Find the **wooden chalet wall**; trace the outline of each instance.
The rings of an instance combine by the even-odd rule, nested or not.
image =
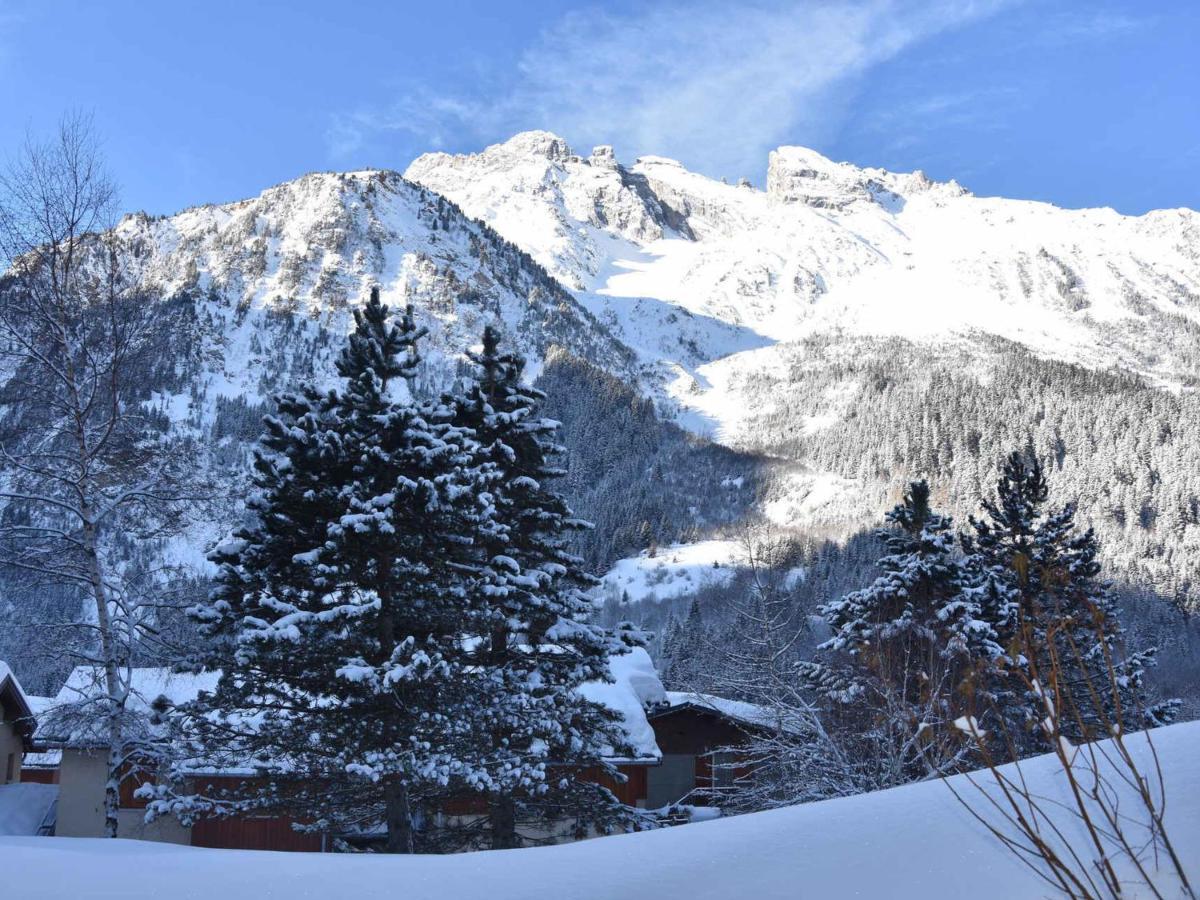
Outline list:
[[[291,827],[296,820],[290,816],[238,815],[198,820],[192,827],[191,842],[192,846],[226,849],[241,849],[316,852],[324,849],[322,835],[298,832]],[[196,785],[201,791],[236,791],[241,788],[252,788],[261,783],[261,779],[231,776],[209,776]]]
[[[747,738],[746,732],[731,720],[714,712],[691,706],[682,706],[654,714],[650,718],[660,750],[665,754],[702,755],[721,747],[734,746],[744,743]]]

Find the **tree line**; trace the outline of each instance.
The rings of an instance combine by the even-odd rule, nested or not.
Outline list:
[[[931,505],[932,490],[923,479],[912,483],[873,542],[878,551],[869,585],[802,606],[781,574],[799,557],[789,536],[752,534],[747,539],[748,572],[719,620],[693,599],[683,620],[669,621],[660,652],[669,687],[735,697],[760,705],[775,726],[755,733],[728,802],[737,808],[754,809],[882,788],[977,767],[984,750],[1003,760],[1051,750],[1060,738],[1079,743],[1165,724],[1175,717],[1180,701],[1151,699],[1144,682],[1156,649],[1130,645],[1111,584],[1102,577],[1095,532],[1076,527],[1074,506],[1051,504],[1048,482],[1038,458],[1016,450],[1006,458],[996,489],[962,531]],[[1047,705],[1060,712],[1049,731]]]

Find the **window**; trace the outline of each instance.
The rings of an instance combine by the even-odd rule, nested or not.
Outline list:
[[[711,753],[712,767],[712,787],[717,788],[732,788],[735,781],[735,771],[738,761],[738,755],[729,751],[715,751]]]
[[[7,757],[5,780],[5,783],[12,783],[15,779],[15,772],[16,754],[10,753]]]

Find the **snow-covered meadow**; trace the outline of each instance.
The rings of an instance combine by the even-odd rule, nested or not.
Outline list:
[[[748,565],[745,550],[741,541],[714,539],[688,544],[674,544],[617,561],[603,577],[599,590],[600,596],[632,603],[653,602],[693,594],[705,586],[727,584],[734,576],[737,569]]]
[[[252,900],[310,898],[504,900],[544,897],[559,900],[610,900],[642,896],[696,900],[737,898],[805,900],[849,897],[934,900],[1017,900],[1050,896],[1053,892],[1000,846],[940,782],[925,782],[880,792],[650,832],[617,836],[546,848],[410,858],[213,850],[122,840],[46,838],[0,838],[0,896],[30,900],[85,898],[135,900]],[[1200,722],[1159,729],[1153,734],[1167,787],[1166,826],[1195,883],[1200,874]],[[1054,757],[1038,757],[1021,764],[1031,789],[1052,798],[1066,799]],[[1126,741],[1139,760],[1146,761],[1144,738],[1134,735]],[[966,798],[979,797],[960,775],[955,782]],[[1069,829],[1074,825],[1066,815],[1060,824]],[[1131,886],[1129,897],[1144,896]]]

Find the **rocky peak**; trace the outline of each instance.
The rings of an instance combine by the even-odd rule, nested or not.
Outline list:
[[[770,199],[782,203],[798,202],[812,207],[841,210],[857,201],[872,199],[864,172],[850,164],[836,163],[809,148],[788,146],[772,151],[769,156],[767,179],[767,192]]]
[[[550,132],[541,130],[535,130],[519,133],[503,143],[489,148],[483,152],[500,149],[509,154],[515,155],[540,157],[553,161],[561,162],[570,159],[574,154],[570,147],[564,139]]]
[[[801,203],[815,208],[843,210],[858,202],[874,202],[887,207],[894,198],[923,193],[936,193],[949,197],[967,195],[967,191],[956,182],[938,183],[919,170],[909,173],[894,173],[878,168],[861,168],[849,163],[833,161],[811,149],[797,146],[784,146],[770,153],[766,190],[771,200],[781,203]]]
[[[605,168],[616,169],[619,165],[615,156],[614,148],[610,145],[600,145],[595,147],[589,160],[591,165]]]

